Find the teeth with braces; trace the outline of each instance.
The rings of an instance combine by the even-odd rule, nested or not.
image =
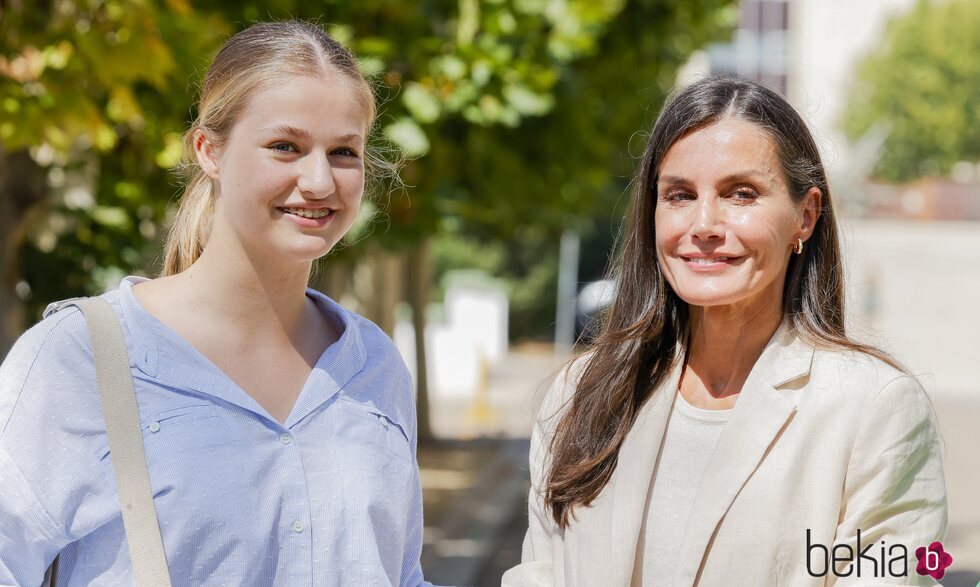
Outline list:
[[[306,218],[313,218],[313,219],[325,217],[331,214],[332,210],[328,208],[314,209],[288,208],[282,208],[285,212]]]

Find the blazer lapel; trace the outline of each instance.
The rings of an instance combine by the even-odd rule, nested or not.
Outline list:
[[[607,568],[613,571],[612,576],[595,577],[587,584],[600,585],[630,585],[638,540],[644,516],[646,500],[670,411],[674,401],[681,372],[682,357],[678,357],[671,371],[659,389],[655,390],[640,411],[620,450],[616,469],[610,481],[612,492],[611,531],[600,539],[610,541],[612,560]]]
[[[797,402],[789,395],[778,391],[778,387],[809,374],[813,350],[796,338],[789,321],[784,320],[766,347],[750,373],[735,404],[732,414],[719,440],[697,492],[683,541],[674,585],[693,585],[697,582],[705,553],[717,527],[742,487],[761,463],[770,447],[795,411]]]

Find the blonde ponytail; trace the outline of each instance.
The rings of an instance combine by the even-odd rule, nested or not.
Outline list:
[[[188,182],[166,240],[162,276],[174,275],[188,269],[200,256],[208,239],[210,231],[214,206],[212,180],[198,167]]]

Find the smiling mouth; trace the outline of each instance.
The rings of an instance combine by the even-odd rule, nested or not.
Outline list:
[[[302,208],[278,208],[286,213],[306,218],[315,219],[323,218],[331,215],[335,212],[333,209],[327,208],[310,209]]]
[[[738,258],[736,257],[727,257],[723,256],[707,258],[699,258],[685,257],[681,257],[685,262],[692,263],[698,265],[708,265],[716,263],[725,262]]]

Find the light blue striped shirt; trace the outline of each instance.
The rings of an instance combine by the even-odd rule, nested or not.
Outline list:
[[[174,586],[248,585],[253,586],[416,585],[421,583],[422,503],[417,463],[414,396],[410,375],[390,339],[373,324],[313,290],[306,292],[321,308],[343,320],[344,334],[320,356],[285,425],[279,423],[210,361],[142,308],[131,289],[142,278],[128,277],[117,291],[105,294],[121,320],[136,390],[153,495]],[[38,585],[46,569],[60,550],[59,586],[133,584],[132,569],[115,488],[87,327],[79,310],[73,306],[52,314],[21,336],[0,367],[0,585]]]

